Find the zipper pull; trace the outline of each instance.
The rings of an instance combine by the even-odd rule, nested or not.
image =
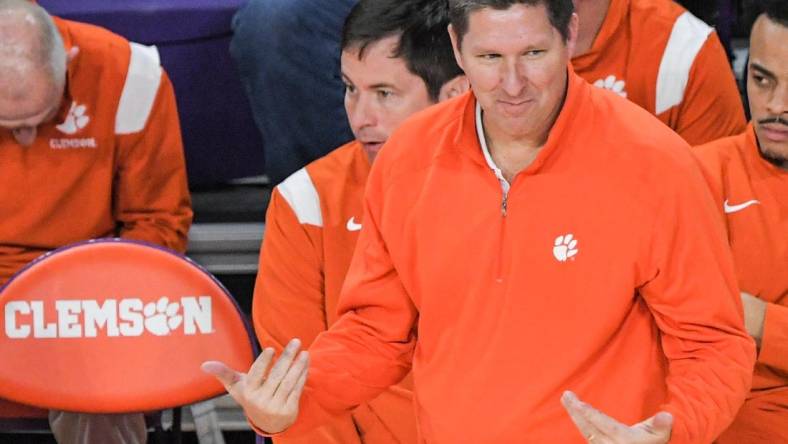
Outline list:
[[[504,216],[504,218],[507,214],[508,194],[504,194],[502,201],[501,209],[502,211],[502,216]]]

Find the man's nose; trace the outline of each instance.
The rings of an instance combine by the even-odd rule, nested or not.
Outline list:
[[[784,120],[788,111],[788,85],[781,85],[777,88],[776,88],[769,98],[766,104],[766,108],[770,115],[781,116]]]
[[[354,108],[349,114],[349,120],[354,130],[359,130],[363,128],[376,126],[377,122],[377,115],[375,107],[369,98],[360,98]]]
[[[521,68],[516,61],[507,61],[507,63],[502,64],[501,71],[501,84],[506,94],[512,97],[517,97],[521,95],[525,86],[525,82],[524,77],[521,72]]]

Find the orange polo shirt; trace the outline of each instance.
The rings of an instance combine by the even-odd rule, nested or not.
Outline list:
[[[67,88],[60,112],[54,120],[38,126],[38,135],[33,145],[26,147],[18,144],[9,130],[0,129],[0,285],[27,263],[41,254],[64,245],[86,239],[115,236],[152,242],[181,251],[186,248],[186,237],[192,218],[178,118],[172,85],[160,66],[157,49],[132,43],[101,28],[55,18],[67,49],[76,46],[81,50],[67,70]]]
[[[764,160],[760,155],[754,131],[751,124],[744,133],[698,147],[695,151],[703,166],[728,231],[728,239],[733,253],[740,289],[761,299],[767,303],[762,341],[754,373],[752,390],[732,426],[720,439],[719,443],[767,443],[788,442],[788,172]]]
[[[275,188],[266,214],[266,228],[253,300],[253,319],[258,338],[263,346],[273,346],[279,351],[293,337],[299,337],[305,346],[309,346],[318,335],[336,322],[339,296],[362,224],[364,190],[370,167],[368,158],[360,143],[353,141],[316,160],[292,175]],[[338,416],[322,427],[300,437],[276,437],[275,442],[280,444],[359,443],[413,443],[417,440],[410,382],[387,390],[374,399],[355,408],[352,413]]]
[[[339,413],[372,398],[413,370],[415,403],[421,443],[585,442],[559,401],[567,388],[623,423],[634,424],[665,408],[676,416],[672,443],[709,442],[729,425],[750,388],[755,345],[744,329],[733,265],[721,225],[703,178],[684,141],[639,107],[584,82],[570,71],[567,98],[546,143],[532,164],[516,176],[507,193],[486,161],[477,132],[474,96],[470,93],[415,114],[392,135],[374,164],[367,184],[362,228],[339,303],[340,319],[312,343],[310,371],[298,421],[281,435],[295,435],[321,420],[327,412]]]
[[[655,115],[692,145],[713,141],[719,138],[740,133],[746,124],[742,105],[730,64],[718,37],[712,28],[671,0],[611,0],[604,22],[590,50],[586,53],[572,59],[573,67],[580,76],[596,86],[614,91]]]

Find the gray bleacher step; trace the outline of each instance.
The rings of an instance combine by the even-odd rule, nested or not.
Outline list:
[[[217,189],[201,190],[192,190],[191,195],[195,223],[226,223],[249,222],[263,222],[271,193],[271,188],[268,186],[247,184],[249,185],[228,185]]]
[[[244,222],[240,223],[194,223],[189,232],[189,241],[187,247],[187,255],[212,273],[217,274],[256,274],[258,266],[259,251],[263,236],[265,224],[261,222]]]

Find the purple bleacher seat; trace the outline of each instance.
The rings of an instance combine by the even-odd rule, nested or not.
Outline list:
[[[264,155],[261,138],[254,124],[248,101],[229,53],[232,16],[246,0],[131,0],[117,1],[95,0],[40,0],[39,4],[52,14],[67,19],[95,24],[109,29],[133,41],[158,47],[163,65],[173,82],[180,116],[189,180],[192,187],[225,182],[230,179],[264,174]]]

